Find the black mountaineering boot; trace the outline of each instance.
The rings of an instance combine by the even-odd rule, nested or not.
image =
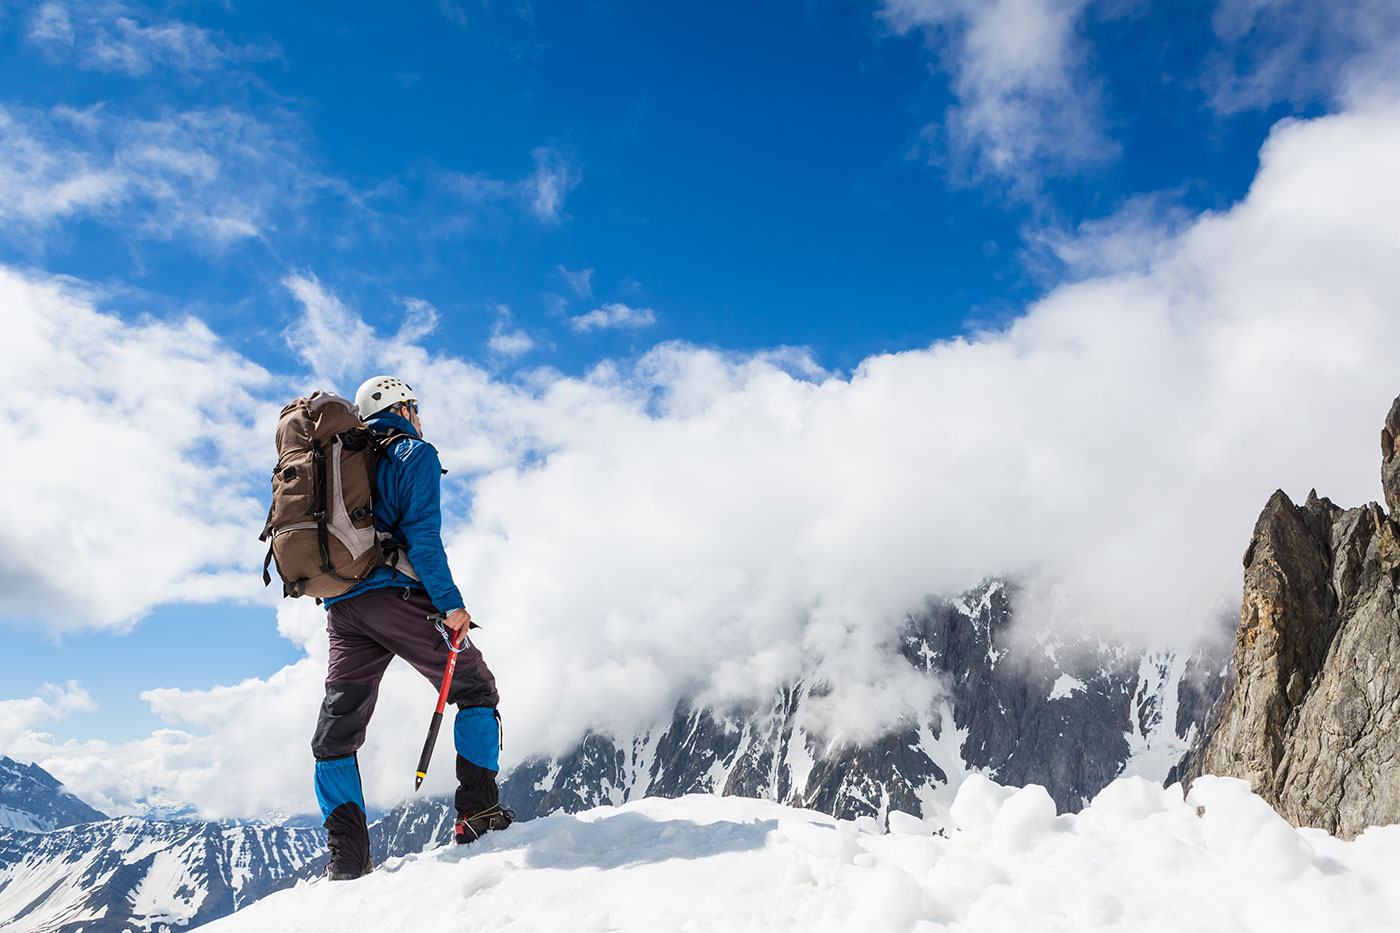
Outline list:
[[[455,803],[458,816],[454,825],[454,839],[459,844],[470,843],[489,831],[506,829],[515,818],[512,810],[500,808],[495,771],[479,767],[458,754],[456,761],[456,771],[459,783],[455,796]]]
[[[324,824],[328,832],[328,845],[330,857],[326,872],[331,880],[353,880],[366,874],[373,869],[369,848],[369,839],[365,816],[356,803],[345,803],[335,809]]]
[[[454,825],[454,839],[459,844],[468,844],[489,831],[506,829],[514,820],[514,811],[496,806],[489,810],[471,814],[459,814]]]

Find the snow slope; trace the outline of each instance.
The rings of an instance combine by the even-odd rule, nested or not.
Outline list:
[[[514,826],[471,847],[443,847],[389,862],[366,878],[350,883],[304,882],[208,926],[209,933],[371,930],[442,933],[503,928],[549,931],[662,930],[987,930],[1242,930],[1379,931],[1400,929],[1400,826],[1372,829],[1351,843],[1288,825],[1241,781],[1202,777],[1184,799],[1179,785],[1165,789],[1135,776],[1114,781],[1080,813],[1060,816],[1042,787],[1004,788],[974,774],[962,783],[945,828],[899,812],[891,812],[888,831],[868,816],[851,822],[754,799],[697,795],[674,799],[651,798],[574,815],[557,814]]]

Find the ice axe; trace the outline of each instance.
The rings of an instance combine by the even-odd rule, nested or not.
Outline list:
[[[420,788],[426,774],[439,731],[459,652],[468,644],[467,635],[468,629],[480,627],[473,621],[457,633],[457,637],[451,637],[443,622],[446,617],[446,613],[435,613],[427,616],[428,621],[434,622],[448,644],[450,651],[436,705],[416,771],[415,784],[415,792]]]

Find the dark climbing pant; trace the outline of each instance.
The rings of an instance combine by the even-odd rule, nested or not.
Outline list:
[[[316,790],[328,834],[332,873],[359,874],[369,869],[369,843],[358,770],[354,755],[363,743],[377,697],[379,683],[393,656],[401,657],[438,687],[450,652],[446,642],[426,616],[436,611],[427,594],[418,589],[384,588],[333,603],[328,609],[329,659],[326,692],[311,745],[316,764]],[[499,700],[493,676],[475,645],[460,651],[447,700],[458,707],[454,733],[458,783],[455,802],[458,812],[472,814],[497,804],[498,735],[495,709]]]

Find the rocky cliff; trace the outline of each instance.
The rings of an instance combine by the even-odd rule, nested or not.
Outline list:
[[[1188,781],[1204,773],[1245,778],[1294,825],[1318,827],[1349,839],[1368,826],[1400,822],[1400,604],[1400,525],[1400,401],[1395,400],[1382,433],[1382,484],[1388,512],[1374,503],[1345,511],[1313,492],[1301,507],[1278,490],[1264,507],[1246,553],[1243,603],[1233,660],[1235,672],[1201,736],[1171,777]]]

